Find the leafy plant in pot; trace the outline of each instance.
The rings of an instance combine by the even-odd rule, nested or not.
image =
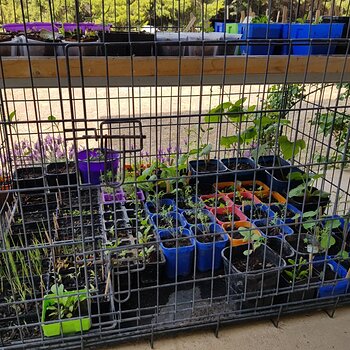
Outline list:
[[[321,174],[314,174],[294,172],[288,175],[290,180],[303,181],[300,185],[293,189],[291,189],[287,195],[288,195],[290,203],[296,207],[296,208],[305,212],[311,211],[315,211],[319,207],[323,209],[329,204],[330,198],[330,194],[326,192],[320,190],[313,186],[315,182],[319,179],[323,177]]]
[[[117,173],[119,162],[119,152],[108,149],[98,148],[94,149],[84,150],[78,152],[78,165],[82,180],[82,183],[85,184],[89,183],[93,185],[97,185],[100,184],[100,176],[110,169],[115,177]]]
[[[159,280],[161,280],[163,276],[165,265],[165,258],[163,252],[159,248],[159,243],[156,242],[156,239],[153,230],[153,226],[150,224],[148,216],[140,221],[140,226],[138,234],[138,243],[143,245],[141,249],[140,248],[139,255],[140,259],[145,260],[145,270],[141,274],[141,282],[146,285],[156,283],[158,279],[157,276],[159,276]]]
[[[254,301],[247,301],[248,304],[256,305],[256,297],[263,297],[263,299],[258,301],[259,303],[271,303],[272,297],[265,297],[270,300],[264,300],[263,294],[269,294],[277,288],[279,271],[278,269],[285,266],[285,261],[264,244],[260,238],[253,241],[253,236],[247,237],[252,242],[247,244],[234,247],[227,247],[222,251],[222,255],[224,263],[225,271],[227,275],[227,282],[230,288],[238,298],[243,296],[254,297]]]
[[[177,276],[182,277],[186,277],[192,272],[193,268],[193,261],[195,246],[195,242],[193,238],[191,238],[191,232],[187,229],[180,229],[175,230],[163,230],[159,231],[159,235],[161,242],[161,247],[166,259],[166,274],[168,278],[173,280]]]
[[[61,329],[63,334],[75,333],[89,330],[91,327],[91,320],[88,314],[88,303],[91,302],[87,298],[87,290],[82,290],[70,292],[66,292],[63,285],[53,285],[51,288],[51,294],[49,294],[44,297],[42,311],[42,328],[45,336],[51,337],[52,336],[59,336],[61,333]]]
[[[61,33],[65,36],[61,43],[68,45],[71,44],[82,44],[80,45],[74,45],[62,48],[67,50],[66,52],[68,56],[96,56],[99,48],[99,46],[93,44],[99,42],[99,39],[96,33],[93,31],[86,30],[83,35],[82,31],[79,33],[76,31],[71,32],[67,31]]]
[[[211,223],[209,224],[199,224],[196,226],[192,226],[191,229],[193,233],[196,238],[197,254],[197,269],[202,272],[219,269],[222,265],[221,251],[224,249],[228,241],[228,237],[225,232],[220,225]]]

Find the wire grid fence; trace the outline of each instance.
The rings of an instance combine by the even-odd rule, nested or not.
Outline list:
[[[218,330],[220,324],[262,317],[278,317],[282,314],[317,308],[333,309],[348,302],[349,254],[348,224],[349,200],[349,118],[347,114],[349,93],[345,60],[338,80],[328,81],[326,68],[312,85],[305,71],[294,83],[287,71],[280,74],[279,84],[270,84],[268,69],[257,85],[247,81],[248,72],[243,71],[241,83],[229,86],[225,73],[215,84],[205,81],[206,48],[219,47],[225,63],[231,46],[245,46],[240,42],[174,41],[180,63],[191,46],[202,46],[197,57],[204,71],[195,78],[199,83],[183,83],[181,70],[168,87],[159,83],[157,72],[145,86],[140,86],[134,69],[126,86],[109,79],[108,64],[112,48],[119,48],[133,61],[137,48],[151,46],[150,52],[161,62],[159,43],[154,39],[134,43],[130,31],[124,44],[105,42],[105,26],[113,21],[105,17],[106,2],[94,4],[67,3],[63,12],[56,15],[57,3],[49,1],[40,8],[40,20],[49,20],[52,28],[57,21],[69,21],[98,20],[104,24],[99,43],[68,44],[59,59],[60,42],[47,43],[11,42],[18,52],[27,47],[23,60],[37,60],[32,48],[49,45],[57,71],[48,88],[36,86],[36,71],[30,68],[25,88],[8,86],[6,57],[0,57],[2,75],[0,157],[1,164],[0,341],[3,348],[79,348],[143,336],[169,331],[213,325]],[[95,88],[85,81],[86,51],[90,46],[103,55],[106,74]],[[201,6],[196,4],[177,19],[168,20],[166,28],[183,29],[200,6],[194,28],[207,29],[206,6],[225,7],[217,2]],[[1,3],[3,21],[31,22],[29,4],[13,2],[13,14],[6,13]],[[117,23],[117,7],[113,5],[114,27],[140,28],[141,16],[132,17],[135,3],[126,3],[126,18]],[[304,39],[302,46],[327,45],[325,60],[329,60],[334,41],[329,38],[319,43]],[[157,3],[148,23],[164,30],[165,16],[159,16]],[[71,53],[75,48],[80,64],[78,82],[73,82]],[[290,20],[308,13],[309,8],[323,8],[312,4],[295,4],[300,14],[290,11]],[[259,14],[267,7],[248,3],[234,6],[236,13],[251,6]],[[247,45],[279,46],[272,40],[242,41]],[[68,81],[62,83],[60,66],[63,62]],[[348,38],[335,41],[343,49],[348,47]],[[269,3],[267,8],[271,14],[279,6]],[[292,40],[287,39],[277,44],[293,46]]]

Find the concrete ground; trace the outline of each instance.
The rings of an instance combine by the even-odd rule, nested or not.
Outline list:
[[[215,338],[213,331],[208,329],[199,331],[178,333],[174,335],[155,337],[154,349],[159,350],[209,350],[213,349],[224,350],[248,350],[252,349],[259,350],[293,350],[297,349],[318,350],[326,350],[330,349],[343,350],[348,350],[350,346],[350,307],[337,309],[333,320],[324,312],[318,311],[310,313],[283,317],[280,322],[278,330],[269,320],[250,322],[221,327],[219,333],[219,337]],[[141,341],[135,341],[105,348],[103,350],[150,350],[149,341],[143,340]]]

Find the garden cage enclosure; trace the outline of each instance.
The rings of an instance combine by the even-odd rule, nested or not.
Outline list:
[[[218,331],[221,324],[265,317],[272,318],[277,325],[280,315],[311,309],[324,309],[330,312],[349,301],[350,253],[349,224],[349,126],[350,66],[348,62],[348,9],[341,3],[291,1],[287,7],[278,2],[179,1],[127,2],[95,0],[89,2],[48,0],[40,3],[16,1],[0,2],[2,29],[0,47],[1,118],[0,123],[0,345],[4,349],[83,348],[146,336],[152,341],[155,334],[209,326]]]

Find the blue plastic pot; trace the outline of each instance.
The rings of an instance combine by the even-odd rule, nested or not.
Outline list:
[[[324,281],[324,286],[320,286],[318,295],[320,298],[334,296],[348,293],[350,280],[349,279],[345,279],[347,272],[342,266],[338,264],[333,260],[327,257],[327,264],[331,265],[333,270],[336,275],[336,279],[340,279],[337,281],[329,282],[329,285],[325,285],[328,282]],[[324,257],[314,257],[314,265],[320,272],[323,271],[324,264],[325,262]]]
[[[275,173],[279,172],[278,167],[291,166],[291,163],[278,156],[271,156],[262,156],[258,158],[258,163],[261,169],[265,168],[265,167],[269,168],[273,167],[276,169],[265,169],[266,179],[266,184],[274,191],[276,191],[282,194],[288,190],[288,182],[290,182],[289,189],[292,189],[298,186],[302,182],[296,181],[283,180],[276,178]],[[305,173],[297,167],[291,167],[291,172],[296,172]],[[290,173],[290,168],[284,168],[284,171]]]
[[[186,219],[184,214],[188,212],[191,213],[198,213],[199,211],[204,213],[209,219],[211,223],[216,223],[216,221],[215,217],[209,210],[205,209],[201,209],[199,210],[188,210],[182,211],[181,215],[183,222],[187,223],[186,224],[186,228],[192,228],[190,227],[194,225],[190,223],[186,220]]]
[[[242,40],[266,39],[266,41],[261,40],[259,44],[258,42],[252,43],[248,43],[248,45],[240,45],[241,55],[270,55],[275,54],[276,42],[273,45],[268,42],[269,39],[280,39],[282,36],[282,26],[279,24],[270,23],[268,24],[248,23],[240,23],[238,26],[238,33],[242,35]]]
[[[258,208],[267,213],[268,218],[274,219],[274,214],[270,207],[267,206],[263,204],[254,204],[255,207]],[[261,219],[255,219],[250,217],[251,205],[244,205],[244,209],[243,206],[242,206],[240,210],[247,216],[249,222],[254,222]]]
[[[344,23],[324,23],[320,24],[291,24],[290,33],[290,39],[319,39],[324,40],[341,38],[343,30]],[[335,44],[329,45],[331,44],[327,41],[323,43],[319,42],[318,44],[300,40],[292,42],[292,55],[318,55],[333,54],[335,50],[337,45]]]
[[[282,224],[284,223],[280,220],[276,220],[278,225],[282,232],[281,234],[272,236],[266,234],[260,229],[259,229],[261,233],[264,237],[278,237],[280,238],[286,236],[284,235],[289,235],[294,233],[294,231],[289,227],[285,225]],[[272,226],[271,222],[270,224],[269,224],[267,219],[262,219],[260,220],[255,220],[254,219],[253,224],[259,228],[262,227]]]
[[[185,277],[191,274],[193,270],[193,261],[195,245],[195,240],[192,238],[190,238],[192,244],[188,246],[179,247],[175,248],[166,248],[162,241],[160,245],[165,257],[166,261],[166,266],[165,268],[167,277],[172,280],[176,278],[176,276]],[[168,230],[160,230],[159,234],[161,241],[166,239],[170,239],[173,237],[171,232]],[[182,234],[189,237],[191,236],[191,232],[187,229],[183,229]]]
[[[199,207],[204,208],[204,205],[200,198],[196,196],[192,196],[191,200],[192,202],[192,203],[196,204],[196,207],[199,208]],[[180,208],[176,205],[176,207],[175,211],[179,212],[180,213],[185,212],[183,211],[191,210],[191,208],[184,209]],[[181,200],[180,198],[179,201]],[[175,204],[175,201],[174,202]]]
[[[292,205],[291,204],[287,204],[286,207],[288,210],[298,215],[299,215],[296,219],[288,218],[284,218],[282,221],[283,223],[290,224],[297,222],[300,222],[302,217],[302,212],[296,208]],[[277,207],[276,205],[271,205],[270,207],[273,212],[275,212]]]
[[[150,210],[153,206],[160,211],[163,206],[165,205],[170,206],[170,204],[173,208],[172,212],[173,211],[175,211],[175,201],[171,199],[160,199],[158,202],[158,206],[153,202],[146,202],[145,205],[145,212],[151,216],[158,213],[153,212]]]
[[[183,229],[186,225],[186,221],[182,218],[180,214],[175,212],[171,212],[166,216],[169,216],[173,218],[174,220],[174,226],[175,227],[171,228],[175,230],[178,227],[183,227]],[[156,228],[157,232],[161,231],[159,230],[164,230],[164,228],[158,228],[158,223],[159,217],[160,219],[162,215],[160,214],[153,214],[151,217],[151,221]]]
[[[224,181],[231,181],[235,182],[236,180],[240,181],[249,180],[254,180],[254,172],[256,172],[255,179],[260,179],[257,171],[257,167],[255,163],[251,158],[245,157],[238,157],[236,158],[226,158],[221,160],[227,169],[224,176]],[[241,170],[237,169],[238,164],[245,164],[250,165],[252,169],[245,170]]]
[[[197,254],[197,269],[201,272],[211,271],[212,269],[216,270],[222,267],[222,260],[221,251],[226,247],[228,240],[228,236],[220,225],[213,223],[209,227],[211,233],[223,233],[219,236],[221,236],[222,240],[208,243],[202,243],[196,239]],[[193,235],[196,235],[198,229],[204,229],[205,225],[199,224],[199,225],[190,227]]]

